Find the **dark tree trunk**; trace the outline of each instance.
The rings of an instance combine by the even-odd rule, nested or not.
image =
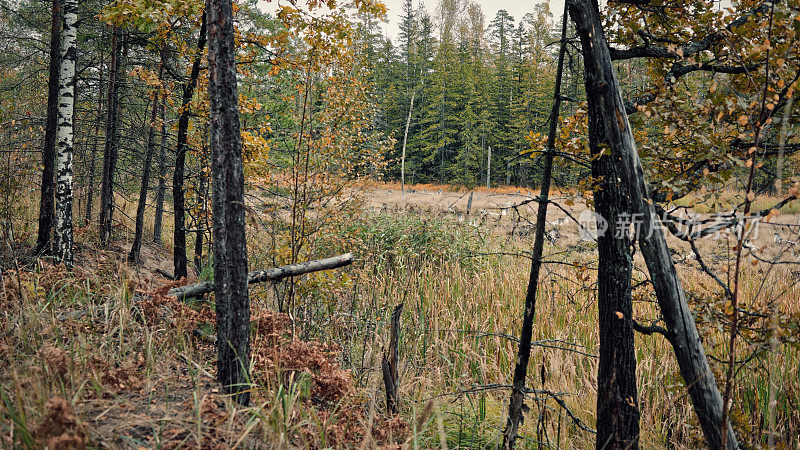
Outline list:
[[[52,239],[55,216],[54,196],[55,190],[54,178],[55,170],[55,143],[58,113],[59,77],[61,58],[61,33],[62,21],[61,0],[52,0],[51,11],[51,30],[47,114],[45,134],[42,156],[43,166],[37,243],[36,248],[37,253],[43,253],[48,254],[52,252]]]
[[[193,97],[199,74],[203,51],[206,43],[207,13],[203,13],[197,48],[191,70],[189,81],[184,85],[177,134],[177,142],[175,164],[173,176],[174,228],[173,238],[174,242],[173,255],[174,273],[175,279],[187,276],[186,234],[185,227],[185,213],[184,170],[186,154],[188,147],[188,129],[190,114],[190,103]]]
[[[244,181],[238,111],[238,100],[232,4],[231,0],[207,0],[209,47],[210,144],[212,153],[213,192],[212,196],[213,216],[213,255],[218,342],[218,379],[228,392],[233,393],[238,402],[246,406],[249,402],[249,321],[250,317],[248,287],[247,256],[245,228]]]
[[[154,220],[153,242],[160,245],[162,234],[162,221],[165,195],[166,191],[166,147],[168,134],[166,124],[166,107],[165,102],[166,96],[163,96],[160,108],[160,120],[162,125],[161,130],[161,141],[159,151],[159,172],[158,187],[156,195],[156,208]]]
[[[385,350],[382,359],[382,373],[385,387],[387,412],[396,415],[399,411],[399,382],[398,365],[400,320],[404,303],[400,303],[395,307],[391,316],[391,321],[390,342],[387,350]]]
[[[118,138],[118,119],[119,107],[118,103],[119,75],[121,52],[121,32],[118,26],[113,28],[107,95],[106,140],[105,144],[101,188],[101,198],[99,226],[99,236],[101,245],[107,245],[111,233],[113,206],[114,201],[113,194],[113,177],[116,167],[118,148],[117,144]]]
[[[207,189],[207,176],[205,171],[201,170],[199,175],[198,190],[198,196],[200,200],[200,210],[197,219],[196,233],[194,253],[194,264],[198,273],[202,270],[203,258],[204,235],[207,228],[206,218],[207,212],[207,204],[206,199],[208,194]]]
[[[588,101],[588,121],[590,153],[592,158],[592,175],[595,180],[600,180],[594,195],[598,225],[598,311],[600,348],[599,353],[596,437],[596,449],[621,449],[638,448],[639,420],[638,398],[636,380],[636,363],[632,322],[631,273],[632,267],[632,241],[628,234],[629,226],[621,226],[631,221],[631,208],[624,187],[617,181],[620,177],[619,169],[608,152],[603,150],[609,148],[609,137],[602,121],[604,112],[593,99],[606,93],[599,90],[595,78],[587,74],[585,87]]]
[[[621,449],[638,448],[639,422],[638,398],[636,386],[636,363],[632,322],[631,273],[632,265],[631,242],[626,228],[621,234],[615,225],[626,222],[630,209],[624,187],[617,183],[618,171],[610,156],[601,150],[607,146],[601,127],[597,123],[597,111],[590,102],[588,107],[590,142],[590,152],[592,156],[592,177],[600,181],[594,196],[599,231],[607,226],[605,233],[598,232],[598,300],[599,338],[600,342],[598,375],[596,448],[601,449]],[[595,95],[587,86],[587,96]]]
[[[91,222],[92,210],[94,198],[95,170],[97,150],[99,139],[100,129],[100,125],[102,121],[103,95],[102,90],[98,91],[98,101],[97,114],[95,122],[93,142],[89,164],[89,174],[87,186],[87,196],[84,221],[87,225]],[[103,68],[104,60],[101,53],[101,60],[99,66],[99,87],[103,87],[103,80],[104,72]]]
[[[532,261],[525,302],[518,352],[513,376],[507,423],[503,433],[503,449],[514,448],[517,437],[518,429],[523,420],[524,398],[525,384],[531,349],[533,319],[535,314],[536,300],[539,275],[541,269],[549,191],[551,182],[553,161],[555,152],[555,141],[561,101],[560,93],[566,44],[565,43],[567,19],[564,13],[558,63],[554,91],[553,104],[550,115],[550,124],[544,162],[540,195],[537,213],[537,218],[532,255]]]
[[[596,4],[588,0],[567,0],[569,11],[581,40],[583,51],[587,96],[590,109],[590,137],[602,136],[619,176],[618,183],[624,186],[633,211],[641,216],[641,231],[638,235],[639,245],[648,268],[661,311],[667,326],[666,335],[674,350],[679,366],[709,447],[716,449],[723,447],[721,428],[722,420],[722,398],[709,365],[695,322],[681,286],[662,231],[655,223],[655,215],[641,164],[625,110]],[[729,424],[725,424],[728,430],[724,447],[731,449],[738,448],[738,442]]]
[[[91,151],[90,149],[90,158],[88,163],[89,171],[87,185],[87,192],[85,210],[84,221],[87,225],[91,222],[92,208],[92,203],[94,200],[94,189],[96,165],[96,155],[97,147],[96,137]],[[95,130],[96,133],[99,132],[98,126]]]
[[[151,120],[149,125],[142,179],[136,217],[134,239],[128,257],[128,261],[132,263],[138,261],[140,253],[144,224],[144,219],[148,189],[150,181],[151,164],[154,151],[155,130],[156,126],[157,115],[161,93],[160,85],[152,102]],[[161,50],[161,60],[159,66],[158,80],[162,81],[164,70],[164,55],[165,43]]]

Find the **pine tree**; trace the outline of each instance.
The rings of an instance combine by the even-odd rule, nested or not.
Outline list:
[[[135,221],[134,239],[128,257],[128,262],[137,262],[139,258],[143,234],[145,209],[147,201],[147,196],[150,180],[150,175],[153,156],[155,149],[155,132],[159,106],[159,98],[162,96],[160,83],[164,75],[165,42],[161,45],[158,75],[159,84],[153,97],[151,108],[151,116],[147,135],[146,150],[136,216]]]
[[[249,326],[250,312],[248,288],[247,253],[245,230],[244,179],[238,104],[238,97],[232,0],[208,0],[207,4],[210,117],[210,141],[212,153],[213,197],[213,253],[218,342],[218,379],[228,392],[235,394],[236,401],[246,406],[250,399],[249,376]]]
[[[492,87],[492,92],[494,96],[491,107],[492,126],[489,143],[493,149],[493,157],[491,161],[493,174],[504,174],[506,169],[506,161],[515,155],[515,151],[511,125],[511,104],[513,99],[511,72],[511,40],[514,30],[514,19],[506,10],[500,9],[490,24],[489,29],[495,53],[494,64],[494,81]]]
[[[185,209],[184,172],[187,152],[189,147],[188,142],[188,133],[191,110],[190,104],[192,100],[200,72],[200,66],[207,38],[207,19],[205,11],[202,17],[197,46],[188,80],[183,85],[180,114],[178,122],[176,151],[172,190],[173,196],[174,223],[173,238],[173,255],[174,277],[179,278],[188,276],[188,264],[186,252]]]
[[[123,56],[127,51],[127,46],[120,41],[124,40],[120,27],[114,26],[112,35],[111,54],[107,95],[106,139],[104,153],[101,189],[101,205],[99,225],[99,235],[101,245],[107,245],[111,235],[114,203],[114,180],[119,152],[118,142],[119,138],[119,117],[120,113],[119,92],[121,68]]]
[[[416,47],[417,23],[413,6],[413,0],[405,0],[401,19],[399,37],[401,43],[400,56],[405,66],[405,83],[406,91],[410,92],[414,90],[419,80],[414,67],[414,63]]]

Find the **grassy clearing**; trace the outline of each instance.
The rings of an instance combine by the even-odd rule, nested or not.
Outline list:
[[[344,271],[317,273],[297,282],[291,317],[275,313],[285,286],[253,286],[253,406],[241,409],[221,394],[214,378],[213,305],[203,301],[187,306],[163,296],[171,284],[143,267],[126,266],[123,251],[93,249],[88,230],[79,255],[80,267],[70,274],[36,259],[17,258],[21,270],[5,270],[0,303],[0,434],[1,446],[37,448],[61,444],[121,447],[342,447],[402,444],[415,447],[496,447],[503,424],[530,261],[514,254],[527,249],[527,241],[479,233],[478,229],[444,216],[395,213],[365,213],[343,220],[313,246],[323,256],[354,249],[360,262]],[[533,389],[520,444],[524,448],[557,447],[593,448],[595,415],[598,336],[593,267],[595,256],[591,245],[558,245],[548,245],[549,263],[538,300],[529,382]],[[768,445],[771,434],[790,448],[800,446],[800,356],[796,339],[798,329],[777,325],[776,341],[747,361],[737,373],[733,419],[741,440],[752,445]],[[643,448],[694,448],[703,441],[669,344],[658,335],[636,337]],[[747,323],[754,328],[768,323],[787,324],[800,317],[797,265],[755,266],[744,272],[743,302],[764,316]],[[680,267],[687,292],[691,292],[708,353],[715,359],[725,360],[726,333],[717,289],[689,264]],[[386,416],[379,367],[392,307],[403,301],[400,350],[401,416]],[[659,317],[648,288],[636,289],[636,315],[642,322]],[[759,336],[746,334],[738,346],[739,360],[751,357]],[[272,259],[255,245],[250,257],[254,268]],[[266,239],[262,230],[252,229],[251,240]],[[711,362],[719,378],[724,365]],[[163,249],[147,249],[169,260]],[[15,249],[31,244],[20,237]]]
[[[419,191],[435,192],[440,190],[448,192],[466,192],[473,191],[486,194],[512,194],[534,192],[538,194],[539,187],[527,187],[508,185],[501,185],[488,188],[484,185],[478,185],[472,186],[429,183],[416,183],[414,184],[406,184],[405,188],[408,190]],[[390,189],[398,191],[402,188],[400,181],[388,181],[384,182],[376,183],[373,187],[381,189]],[[551,193],[561,194],[574,193],[568,190],[551,189]]]
[[[728,212],[735,209],[741,210],[745,202],[745,194],[729,190],[723,190],[719,192],[708,193],[704,195],[690,194],[676,201],[674,205],[691,208],[696,213],[704,214]],[[751,210],[755,212],[770,209],[787,197],[763,194],[756,196],[751,205]],[[778,210],[783,214],[791,214],[795,215],[800,214],[800,201],[791,201]]]
[[[355,279],[353,293],[346,304],[360,305],[341,314],[363,324],[378,315],[384,328],[393,304],[405,302],[404,333],[401,347],[406,363],[401,379],[406,380],[403,393],[412,408],[431,398],[438,398],[441,412],[451,417],[447,436],[471,434],[487,446],[495,445],[505,418],[505,403],[515,352],[514,338],[517,334],[529,267],[527,260],[494,255],[451,261],[432,261],[402,272],[365,267],[365,277]],[[550,265],[540,291],[531,364],[531,385],[558,395],[581,422],[590,426],[595,422],[597,323],[592,274],[566,265]],[[775,431],[789,443],[800,425],[797,413],[800,388],[796,342],[775,346],[772,353],[760,353],[737,373],[735,418],[742,438],[754,444],[765,438],[770,420],[775,420]],[[636,336],[642,421],[642,444],[646,447],[678,446],[691,448],[703,442],[668,342],[659,336]],[[547,393],[530,402],[532,409],[524,428],[526,446],[546,445],[587,447],[593,444],[593,436],[580,428]],[[792,269],[777,269],[766,276],[755,270],[745,273],[743,292],[746,304],[761,312],[796,317],[800,312]],[[697,297],[697,309],[713,315],[714,307],[702,308],[711,300],[708,281],[694,269],[686,266],[684,281],[686,289]],[[700,319],[708,350],[719,360],[725,359],[723,326],[710,317]],[[350,354],[359,355],[359,341],[354,336],[373,332],[345,326],[338,336],[328,328],[327,335],[351,344]],[[636,311],[641,320],[658,317],[650,292],[639,289]],[[484,242],[484,251],[524,249],[524,242]],[[562,262],[591,263],[592,253],[567,252]],[[775,408],[766,408],[769,379],[774,381]],[[746,344],[739,344],[742,358],[753,352]],[[766,304],[772,299],[779,299],[770,311]],[[715,370],[721,375],[724,366],[714,363]],[[564,249],[549,247],[551,253]]]

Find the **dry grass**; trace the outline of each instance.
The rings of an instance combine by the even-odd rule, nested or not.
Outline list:
[[[490,264],[489,270],[474,272],[455,264],[426,268],[403,276],[370,276],[364,297],[384,299],[377,308],[386,319],[393,303],[405,300],[403,351],[405,365],[401,378],[404,382],[403,396],[411,406],[423,404],[428,398],[439,398],[449,431],[450,445],[458,445],[457,438],[479,446],[497,445],[498,433],[504,425],[507,390],[491,388],[509,385],[516,345],[509,337],[518,333],[527,276],[527,263],[502,260]],[[538,342],[532,353],[530,386],[558,393],[580,421],[591,426],[595,420],[596,378],[597,318],[591,279],[580,282],[574,270],[554,268],[543,283],[538,303],[534,340]],[[669,344],[661,337],[637,336],[638,377],[641,406],[642,445],[647,448],[675,445],[686,449],[702,444],[701,436]],[[777,433],[794,446],[800,419],[797,412],[799,390],[797,349],[783,344],[770,355],[761,355],[738,374],[735,405],[737,424],[748,442],[763,436],[769,413],[776,414]],[[537,401],[527,400],[532,409],[524,426],[524,446],[535,446],[544,439],[557,447],[592,447],[594,436],[580,429],[553,400],[543,396]],[[725,352],[719,347],[727,335],[708,326],[704,330],[710,352],[723,359]],[[799,297],[796,292],[783,293],[780,313],[797,315]],[[770,370],[776,380],[777,408],[770,410],[765,405]],[[755,276],[746,278],[746,302],[751,305],[759,303],[754,291],[762,279]],[[641,301],[636,307],[638,317],[655,317],[655,305]],[[686,278],[687,291],[704,291],[708,286],[700,278]],[[780,273],[771,277],[775,291],[794,285]],[[346,327],[340,339],[356,335],[354,330]],[[750,351],[741,349],[742,358]],[[714,367],[722,374],[721,364]]]
[[[539,187],[532,188],[528,187],[500,185],[488,188],[484,185],[469,186],[461,185],[448,185],[432,183],[416,183],[406,185],[407,190],[419,191],[436,192],[440,190],[444,192],[455,192],[462,193],[472,191],[485,194],[512,194],[534,192],[538,195]],[[386,181],[388,182],[375,183],[371,186],[375,189],[388,189],[398,191],[401,189],[401,183],[397,181]],[[557,195],[572,194],[573,192],[551,189],[551,195]]]
[[[690,194],[683,198],[675,202],[675,205],[688,207],[701,214],[728,212],[735,209],[742,210],[745,200],[745,195],[741,192],[726,189],[718,192],[709,192],[705,194]],[[782,196],[763,194],[757,196],[752,203],[751,210],[755,212],[770,209],[780,202],[784,200],[787,196]],[[780,208],[781,214],[791,214],[796,215],[800,213],[800,201],[795,200]]]
[[[121,447],[345,447],[393,444],[421,447],[494,447],[502,430],[529,266],[527,259],[504,254],[527,249],[529,242],[497,233],[486,233],[438,213],[420,213],[418,223],[392,221],[416,216],[401,210],[378,218],[370,214],[342,221],[348,224],[366,223],[364,232],[342,227],[348,234],[318,248],[333,252],[340,246],[355,246],[361,263],[341,272],[317,274],[298,281],[293,323],[274,313],[281,287],[253,287],[254,399],[252,407],[240,408],[221,393],[213,377],[215,352],[207,337],[213,329],[213,313],[206,304],[185,305],[163,298],[167,282],[148,271],[169,259],[168,253],[153,247],[150,262],[141,268],[124,265],[124,240],[117,250],[94,250],[92,230],[85,231],[78,269],[71,273],[37,260],[20,258],[21,271],[5,270],[0,301],[0,416],[0,447],[41,447],[43,443]],[[547,265],[538,300],[529,385],[542,393],[529,396],[521,447],[593,448],[595,437],[577,424],[594,427],[598,344],[592,246],[567,237],[547,246],[548,258],[562,263]],[[760,349],[737,373],[733,419],[741,440],[751,445],[766,445],[769,432],[791,449],[800,446],[800,356],[797,345],[800,296],[797,265],[766,266],[747,265],[742,292],[746,307],[765,316],[748,325],[773,327],[777,340],[762,350],[754,333],[739,340],[738,355],[742,360]],[[669,344],[658,335],[636,337],[643,448],[702,446],[701,435]],[[679,266],[687,291],[692,294],[708,353],[725,360],[726,328],[718,289],[690,263]],[[393,306],[404,302],[400,351],[401,417],[385,417],[379,365]],[[642,322],[659,316],[650,291],[638,289],[635,310]],[[715,268],[724,269],[726,252],[709,248]],[[260,265],[270,257],[255,251],[249,256]],[[253,240],[264,239],[263,230],[252,229]],[[562,399],[574,419],[552,398]],[[31,244],[20,236],[15,249]],[[350,375],[337,379],[340,367]],[[711,363],[719,375],[724,366]],[[467,257],[461,242],[474,253]],[[776,403],[768,405],[771,391]]]
[[[92,262],[71,272],[43,263],[17,273],[5,272],[0,321],[0,361],[6,369],[0,375],[2,402],[0,406],[0,446],[40,448],[43,443],[52,448],[82,448],[87,446],[138,448],[197,448],[323,446],[364,440],[373,422],[372,440],[382,444],[406,435],[406,422],[369,411],[368,395],[351,388],[349,375],[337,367],[335,347],[296,339],[286,329],[288,318],[270,312],[256,301],[253,307],[253,406],[242,409],[221,393],[214,376],[215,349],[202,330],[213,329],[214,315],[206,304],[188,306],[164,295],[172,285],[123,264],[125,252],[88,250],[78,260]]]

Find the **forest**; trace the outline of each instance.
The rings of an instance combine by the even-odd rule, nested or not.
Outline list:
[[[0,448],[708,448],[800,448],[800,106],[793,101],[800,85],[800,4],[795,0],[565,0],[564,7],[532,2],[522,18],[475,0],[404,1],[397,11],[378,0],[0,0]]]

